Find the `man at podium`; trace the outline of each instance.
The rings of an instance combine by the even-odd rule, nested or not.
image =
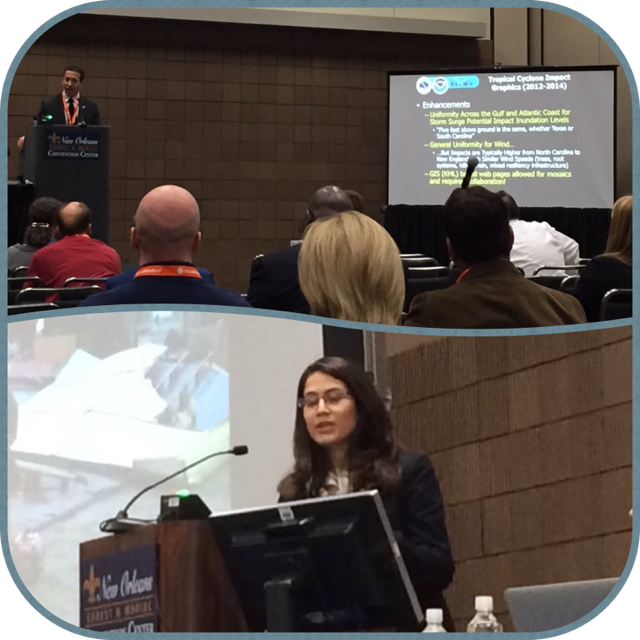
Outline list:
[[[61,81],[62,93],[43,100],[36,118],[38,124],[45,122],[54,125],[101,125],[100,116],[97,105],[80,94],[85,75],[81,68],[76,66],[67,66],[64,71]],[[24,146],[24,135],[18,139],[18,147],[22,150]]]

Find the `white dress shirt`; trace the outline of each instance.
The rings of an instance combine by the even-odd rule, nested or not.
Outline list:
[[[535,270],[543,266],[568,265],[578,264],[580,259],[578,242],[558,231],[545,222],[528,222],[517,219],[509,221],[514,234],[514,243],[510,255],[510,259],[513,264],[523,270],[526,276],[532,276]],[[545,270],[539,275],[568,275],[564,270]]]

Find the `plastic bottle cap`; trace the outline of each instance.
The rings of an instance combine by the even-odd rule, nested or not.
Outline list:
[[[492,596],[476,596],[475,601],[475,607],[476,611],[481,612],[493,612],[493,600]]]
[[[426,619],[428,624],[441,624],[443,620],[443,613],[442,609],[426,609]]]

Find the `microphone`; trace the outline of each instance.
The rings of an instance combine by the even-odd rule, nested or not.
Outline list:
[[[469,185],[472,175],[475,169],[479,162],[478,156],[472,155],[468,159],[467,166],[467,170],[462,183],[461,188],[466,189]]]
[[[84,118],[84,113],[85,105],[79,105],[80,112],[79,113],[79,119],[78,126],[82,127],[86,127],[88,125],[87,124]]]
[[[198,465],[214,457],[222,455],[230,455],[240,456],[248,454],[248,447],[245,445],[237,445],[231,449],[210,454],[171,474],[148,486],[139,491],[115,517],[102,522],[99,527],[100,531],[104,533],[122,533],[127,531],[134,526],[142,524],[150,524],[150,521],[129,518],[128,511],[133,504],[143,495],[151,490]]]

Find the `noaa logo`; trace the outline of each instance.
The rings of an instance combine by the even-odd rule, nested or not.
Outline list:
[[[425,95],[432,91],[437,95],[441,95],[447,92],[450,87],[449,80],[445,77],[438,77],[434,78],[424,77],[420,77],[416,83],[416,89],[421,95]]]
[[[449,83],[446,77],[438,77],[433,80],[431,84],[433,90],[437,95],[441,95],[447,92],[449,88]]]

